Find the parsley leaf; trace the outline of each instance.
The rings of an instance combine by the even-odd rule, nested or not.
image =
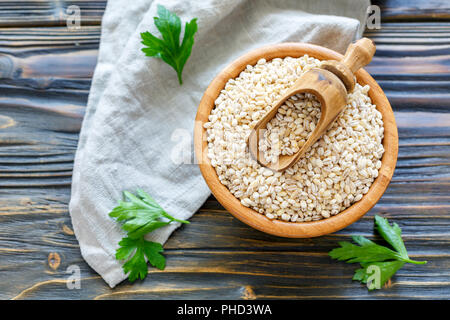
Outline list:
[[[124,274],[129,273],[128,280],[132,282],[139,278],[142,280],[148,275],[147,263],[145,257],[147,258],[151,265],[161,270],[165,268],[165,259],[161,252],[163,252],[162,244],[145,240],[143,237],[136,239],[125,237],[119,243],[120,248],[116,252],[116,259],[121,260],[127,260],[123,266]]]
[[[375,221],[376,229],[380,234],[392,247],[395,251],[384,246],[379,245],[372,241],[362,236],[353,236],[352,239],[357,245],[347,242],[339,242],[340,247],[334,249],[329,252],[331,258],[352,263],[360,263],[362,268],[355,271],[353,280],[357,280],[363,283],[367,283],[372,269],[379,271],[379,279],[380,287],[386,283],[405,263],[422,264],[428,263],[425,261],[416,261],[409,258],[407,251],[401,236],[401,228],[395,223],[390,225],[388,220],[379,216],[375,216]],[[369,290],[375,289],[374,285],[368,285]]]
[[[119,247],[116,251],[116,260],[126,260],[123,266],[124,273],[128,275],[129,282],[134,282],[137,278],[143,279],[148,275],[147,261],[153,266],[161,270],[165,268],[165,257],[161,254],[163,251],[162,244],[145,240],[144,237],[147,233],[151,232],[172,222],[189,223],[188,221],[177,219],[168,214],[153,198],[142,190],[138,189],[135,195],[127,191],[123,191],[125,201],[119,201],[119,205],[112,210],[108,215],[123,223],[121,228],[127,232],[127,236],[123,238],[119,243]]]
[[[373,262],[390,260],[395,259],[400,256],[396,252],[388,248],[379,245],[365,238],[360,236],[356,241],[354,236],[353,239],[354,241],[361,244],[361,246],[355,245],[349,242],[339,242],[340,248],[336,248],[329,252],[329,255],[334,259],[342,261],[347,260],[347,263],[364,262]]]
[[[115,218],[119,221],[126,222],[122,225],[122,229],[125,230],[130,238],[139,238],[156,229],[167,225],[173,221],[183,223],[189,223],[188,221],[177,219],[171,216],[148,194],[141,190],[137,190],[137,196],[134,195],[127,191],[123,191],[124,197],[129,201],[119,201],[119,205],[112,210],[109,214],[109,216]]]
[[[377,230],[384,239],[399,253],[401,257],[399,260],[410,263],[415,264],[426,264],[426,261],[419,261],[411,260],[408,255],[406,248],[403,241],[401,237],[401,230],[399,226],[394,222],[391,227],[387,219],[376,215],[375,218],[375,222]]]
[[[403,241],[401,237],[401,230],[399,226],[394,222],[391,227],[387,219],[376,215],[375,217],[376,227],[378,232],[396,251],[400,253],[402,257],[407,258],[408,256],[406,248]]]
[[[141,49],[147,56],[160,58],[176,70],[180,85],[182,85],[182,72],[185,64],[190,56],[194,42],[194,35],[197,31],[197,19],[195,18],[185,24],[185,29],[183,39],[180,46],[181,20],[176,14],[171,12],[161,5],[158,5],[157,9],[158,17],[154,17],[154,22],[161,34],[162,39],[156,37],[148,31],[141,33],[142,43],[146,47]]]
[[[402,268],[405,262],[399,261],[386,261],[384,262],[377,262],[365,263],[361,265],[363,269],[357,269],[352,279],[352,280],[356,280],[362,283],[367,284],[369,277],[374,271],[369,272],[368,268],[371,266],[377,266],[380,271],[380,282],[379,280],[380,287],[384,285],[398,270]],[[376,289],[376,285],[369,284],[368,288],[370,291]]]

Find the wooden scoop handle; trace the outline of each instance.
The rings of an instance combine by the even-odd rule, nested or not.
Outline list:
[[[367,38],[362,38],[354,43],[350,44],[346,51],[345,55],[341,61],[330,60],[322,62],[321,68],[329,71],[335,74],[344,84],[348,92],[352,92],[355,85],[354,74],[357,70],[366,65],[371,61],[376,49],[373,41]]]
[[[374,54],[376,50],[374,43],[371,39],[366,38],[362,38],[356,42],[349,45],[342,61],[351,71],[353,74],[359,69],[370,63]]]

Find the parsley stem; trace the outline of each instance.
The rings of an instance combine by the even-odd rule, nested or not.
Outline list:
[[[172,216],[165,212],[160,213],[165,217],[172,221],[174,221],[182,223],[189,224],[190,222],[185,220],[179,219],[176,218]]]
[[[409,263],[416,264],[420,265],[425,264],[428,262],[426,261],[420,261],[412,260],[408,258],[409,259],[402,259],[402,261]]]
[[[173,221],[174,221],[182,223],[189,224],[190,222],[185,220],[179,219],[174,218]]]

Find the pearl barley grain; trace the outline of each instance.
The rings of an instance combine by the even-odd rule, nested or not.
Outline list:
[[[207,154],[221,181],[244,206],[249,207],[271,219],[294,222],[314,221],[334,216],[362,198],[367,193],[381,166],[381,158],[384,152],[382,142],[384,129],[381,114],[372,103],[367,93],[370,88],[356,84],[354,91],[348,95],[348,104],[343,112],[328,130],[294,166],[283,172],[275,172],[261,166],[250,156],[246,147],[246,141],[251,130],[256,124],[289,87],[307,70],[320,66],[320,61],[306,55],[299,58],[277,58],[268,62],[264,59],[259,60],[256,65],[247,67],[237,78],[228,81],[216,101],[208,122],[203,125],[207,132],[208,150]],[[266,160],[276,162],[279,155],[289,155],[298,151],[316,126],[321,114],[319,101],[312,94],[299,94],[288,99],[275,116],[267,125],[267,129],[259,143],[259,147],[264,153]]]

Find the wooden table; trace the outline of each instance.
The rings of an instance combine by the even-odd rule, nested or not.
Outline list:
[[[360,221],[337,233],[314,239],[295,240],[273,237],[251,229],[228,214],[212,196],[194,216],[191,224],[176,231],[164,247],[168,265],[164,271],[151,269],[147,280],[130,285],[127,281],[112,290],[82,259],[71,225],[68,208],[73,160],[96,59],[100,36],[100,22],[106,3],[102,1],[19,1],[1,0],[0,8],[0,298],[32,299],[115,298],[175,299],[179,298],[218,299],[290,298],[301,299],[331,298],[362,299],[432,298],[450,299],[450,47],[450,2],[446,0],[425,1],[413,0],[393,0],[379,3],[383,17],[381,30],[367,31],[365,35],[375,40],[377,47],[376,57],[367,69],[384,89],[395,111],[400,137],[399,159],[392,183],[376,207]],[[350,280],[356,266],[333,261],[326,255],[337,243],[359,233],[373,239],[373,217],[374,213],[382,213],[400,225],[403,230],[406,245],[412,257],[430,261],[426,266],[407,266],[400,270],[386,289],[368,293],[366,287]],[[77,32],[66,29],[63,13],[71,3],[81,7],[83,28]],[[81,268],[81,290],[67,290],[67,267],[74,264]]]

